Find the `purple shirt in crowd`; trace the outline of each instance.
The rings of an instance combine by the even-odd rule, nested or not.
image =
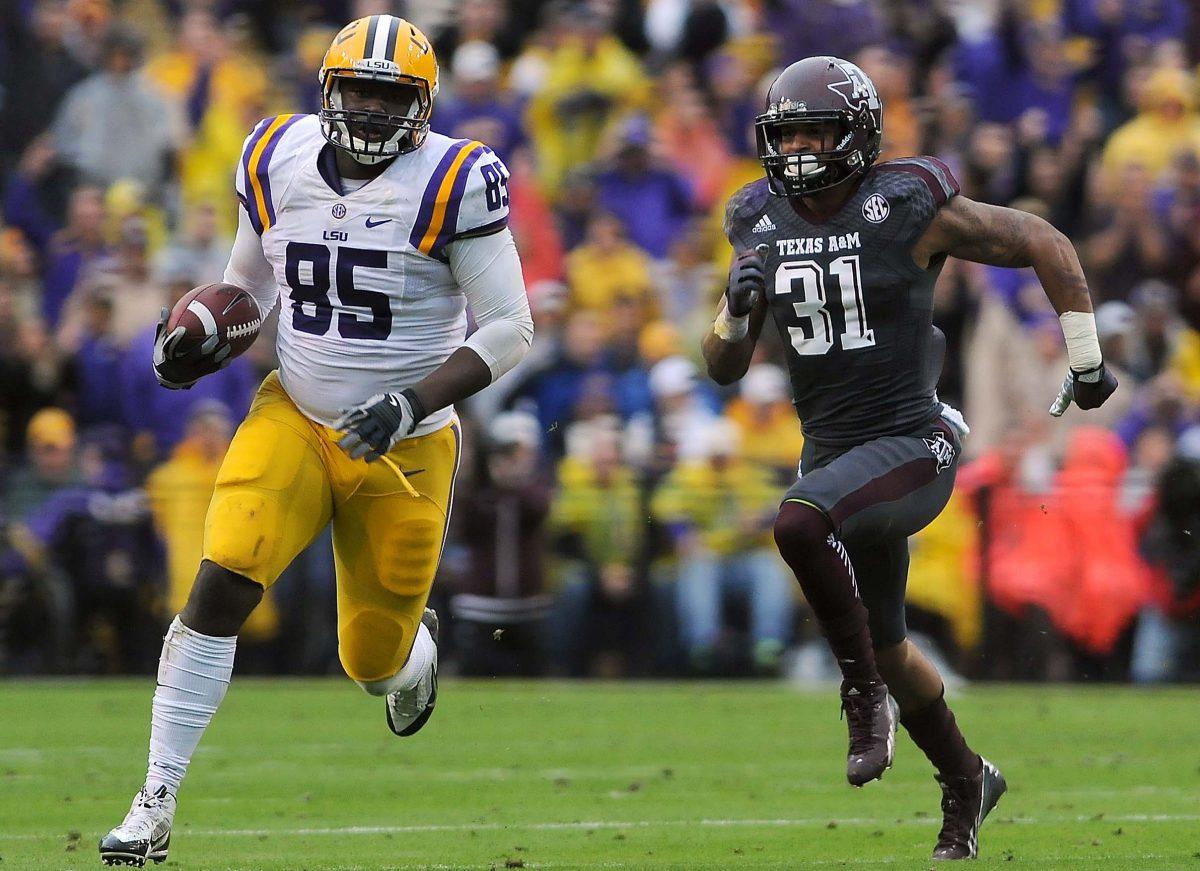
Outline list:
[[[1057,146],[1065,132],[1071,118],[1073,83],[1066,75],[1056,81],[1041,80],[1028,65],[1010,63],[1000,39],[994,38],[979,42],[961,44],[955,55],[956,78],[970,86],[972,102],[981,121],[1011,124],[1031,109],[1042,109],[1046,122],[1046,139],[1049,144]]]
[[[122,361],[120,377],[122,409],[125,422],[133,431],[149,431],[153,433],[160,455],[166,455],[184,437],[191,409],[199,402],[214,400],[224,403],[229,409],[235,421],[240,421],[248,411],[260,379],[252,364],[244,358],[236,359],[224,370],[203,378],[188,390],[169,390],[158,384],[152,365],[155,328],[149,327],[133,340]]]
[[[615,169],[599,174],[596,179],[597,197],[601,207],[617,216],[623,223],[630,240],[656,258],[666,258],[671,245],[689,220],[692,211],[691,192],[686,182],[679,176],[667,170],[654,168],[637,175],[626,175]]]
[[[438,106],[433,123],[437,130],[454,138],[465,138],[470,130],[471,137],[485,142],[505,163],[509,161],[515,149],[522,145],[525,140],[520,106],[514,102],[496,99],[476,103],[459,100],[449,100]]]

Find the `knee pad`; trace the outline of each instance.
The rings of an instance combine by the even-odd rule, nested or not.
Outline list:
[[[384,694],[392,690],[386,689],[376,692],[372,688],[387,684],[402,668],[415,633],[405,631],[405,624],[394,616],[375,609],[365,609],[341,621],[339,628],[339,657],[344,671],[370,694]]]
[[[786,559],[789,553],[805,553],[822,546],[833,531],[832,524],[825,513],[810,504],[798,502],[787,502],[781,508],[777,516],[773,530],[775,541],[781,553]]]
[[[256,579],[262,577],[264,568],[274,555],[274,545],[268,533],[280,525],[278,506],[265,498],[261,493],[252,491],[236,491],[218,494],[210,508],[205,531],[205,556],[218,565],[234,573]]]

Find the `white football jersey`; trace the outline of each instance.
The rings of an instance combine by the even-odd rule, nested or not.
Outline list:
[[[246,140],[237,173],[237,193],[262,244],[281,297],[277,347],[282,385],[304,415],[329,426],[345,411],[380,393],[399,391],[421,380],[464,343],[467,328],[466,301],[452,274],[444,248],[452,241],[497,232],[506,226],[508,215],[507,169],[491,150],[477,141],[453,139],[431,132],[416,151],[398,156],[379,176],[354,191],[344,191],[317,116],[296,114],[263,119]],[[452,407],[431,413],[413,435],[434,431],[451,420]]]

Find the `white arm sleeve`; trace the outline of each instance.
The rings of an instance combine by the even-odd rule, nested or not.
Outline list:
[[[494,381],[517,364],[529,350],[533,335],[533,323],[527,299],[519,257],[511,232],[505,229],[483,236],[466,238],[452,242],[446,248],[452,272],[471,306],[478,328],[466,341],[465,346],[474,350],[488,366]]]
[[[274,307],[279,297],[279,290],[272,267],[264,255],[261,239],[255,231],[244,209],[238,208],[238,228],[223,279],[225,283],[244,289],[254,297],[264,319]]]

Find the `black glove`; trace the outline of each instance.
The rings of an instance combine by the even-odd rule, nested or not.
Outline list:
[[[228,344],[220,344],[215,336],[186,350],[180,350],[179,344],[185,335],[185,330],[181,325],[168,334],[166,329],[170,313],[169,307],[163,306],[156,329],[153,357],[153,366],[157,379],[161,385],[170,389],[190,389],[200,378],[226,367],[233,360],[230,356],[231,349]]]
[[[1098,408],[1114,393],[1118,385],[1118,381],[1106,368],[1102,362],[1099,366],[1081,373],[1071,369],[1063,383],[1058,396],[1049,410],[1052,415],[1058,417],[1064,413],[1072,401],[1082,410]]]
[[[751,312],[760,297],[765,291],[765,255],[769,249],[765,244],[761,244],[753,250],[747,250],[737,253],[731,265],[727,288],[725,294],[727,311],[731,317],[743,317]]]
[[[337,443],[352,459],[364,458],[370,462],[389,452],[396,442],[412,433],[425,414],[422,404],[410,388],[398,393],[377,394],[362,405],[343,414],[333,427],[346,434]]]

